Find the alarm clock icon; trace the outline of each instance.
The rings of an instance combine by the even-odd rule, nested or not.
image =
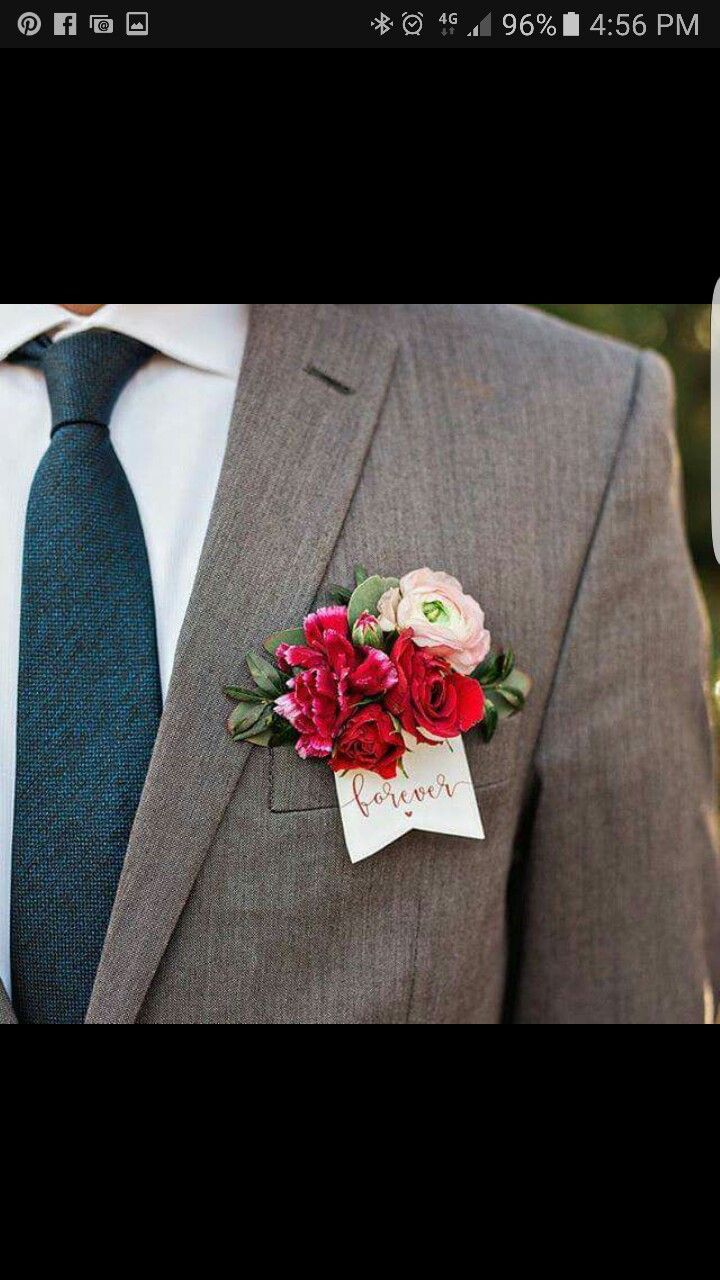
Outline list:
[[[403,28],[405,36],[417,36],[421,33],[423,25],[423,13],[415,13],[403,12]]]

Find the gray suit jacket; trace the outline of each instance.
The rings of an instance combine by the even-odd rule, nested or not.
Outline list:
[[[131,837],[88,1015],[89,1023],[401,1023],[405,1022],[700,1023],[711,959],[720,949],[712,749],[705,691],[708,661],[704,620],[683,530],[670,375],[662,360],[517,307],[256,306],[223,469],[150,770]],[[487,834],[484,843],[414,832],[366,861],[352,866],[344,847],[331,773],[324,763],[301,761],[290,746],[271,751],[233,743],[226,734],[223,684],[244,681],[243,656],[270,631],[299,620],[330,582],[349,581],[356,560],[388,574],[426,565],[452,572],[483,605],[494,642],[512,645],[535,684],[526,712],[501,726],[490,746],[469,734],[467,751]],[[0,1019],[15,1020],[3,992]]]

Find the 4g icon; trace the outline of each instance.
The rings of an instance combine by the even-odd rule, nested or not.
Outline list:
[[[443,36],[455,34],[454,28],[457,26],[458,16],[457,12],[450,12],[448,13],[443,13],[438,20],[441,26],[441,33]]]

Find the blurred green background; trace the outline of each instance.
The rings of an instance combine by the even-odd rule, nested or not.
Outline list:
[[[715,559],[712,546],[710,492],[710,304],[529,304],[568,321],[660,352],[673,367],[677,388],[677,430],[684,471],[687,524],[690,544],[709,610],[713,634],[713,658],[716,667],[720,648],[720,567]]]

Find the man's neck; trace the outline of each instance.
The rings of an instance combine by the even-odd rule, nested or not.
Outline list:
[[[84,316],[90,315],[106,304],[58,304],[67,310],[77,315]]]

